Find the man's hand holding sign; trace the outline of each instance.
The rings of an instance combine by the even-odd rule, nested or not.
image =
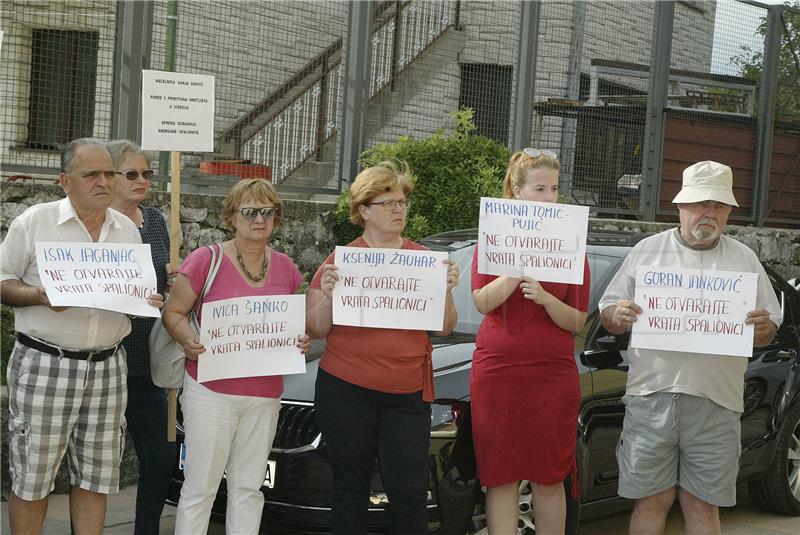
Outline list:
[[[158,310],[163,306],[163,297],[156,292],[156,277],[150,255],[150,248],[148,244],[36,242],[35,247],[39,275],[43,286],[36,289],[43,305],[60,312],[71,306],[102,309],[139,316],[160,317]]]

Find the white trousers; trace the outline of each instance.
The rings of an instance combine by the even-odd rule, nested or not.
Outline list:
[[[264,499],[260,490],[266,474],[267,460],[276,431],[280,406],[280,399],[221,394],[208,389],[186,374],[180,399],[184,422],[186,454],[183,483],[176,516],[175,535],[197,535],[207,533],[212,506],[224,471],[226,472],[227,489],[226,533],[230,535],[256,535],[259,531]]]

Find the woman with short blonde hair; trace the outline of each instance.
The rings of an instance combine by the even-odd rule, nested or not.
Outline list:
[[[380,461],[385,489],[389,499],[391,529],[394,534],[427,534],[428,449],[430,432],[430,403],[434,398],[430,339],[427,331],[333,325],[332,317],[332,292],[339,280],[333,252],[317,271],[307,292],[307,329],[313,338],[327,338],[326,348],[318,369],[315,398],[317,420],[325,438],[333,474],[332,528],[335,535],[366,535],[370,484],[376,458]],[[385,162],[364,170],[357,176],[350,189],[351,220],[364,228],[362,235],[348,245],[352,247],[423,250],[427,248],[403,237],[413,184],[408,166]],[[457,317],[451,291],[458,282],[458,268],[448,262],[443,335],[455,328]]]

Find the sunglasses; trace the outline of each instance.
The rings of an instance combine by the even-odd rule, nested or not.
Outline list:
[[[525,154],[532,158],[537,158],[543,156],[554,160],[558,160],[558,154],[554,151],[548,149],[530,148],[526,148],[522,150]]]
[[[115,172],[115,174],[122,175],[128,180],[131,181],[137,180],[141,176],[145,180],[151,180],[154,176],[154,171],[151,169],[146,169],[141,171],[133,170],[128,170],[124,172]]]
[[[260,208],[250,207],[240,208],[239,212],[243,217],[249,220],[255,220],[258,214],[260,214],[263,220],[266,221],[272,219],[276,214],[278,208],[272,207],[266,207]]]

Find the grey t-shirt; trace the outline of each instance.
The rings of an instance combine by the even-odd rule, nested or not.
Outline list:
[[[630,251],[599,303],[600,311],[616,304],[622,299],[636,300],[634,295],[637,266],[654,266],[757,273],[758,277],[756,308],[768,310],[772,321],[779,326],[781,322],[781,308],[768,277],[755,254],[745,245],[723,234],[715,247],[707,250],[692,249],[679,239],[678,230],[669,230],[642,240]],[[629,369],[626,392],[630,395],[645,395],[655,392],[679,392],[707,398],[735,412],[743,412],[743,389],[747,358],[672,351],[628,348]]]

